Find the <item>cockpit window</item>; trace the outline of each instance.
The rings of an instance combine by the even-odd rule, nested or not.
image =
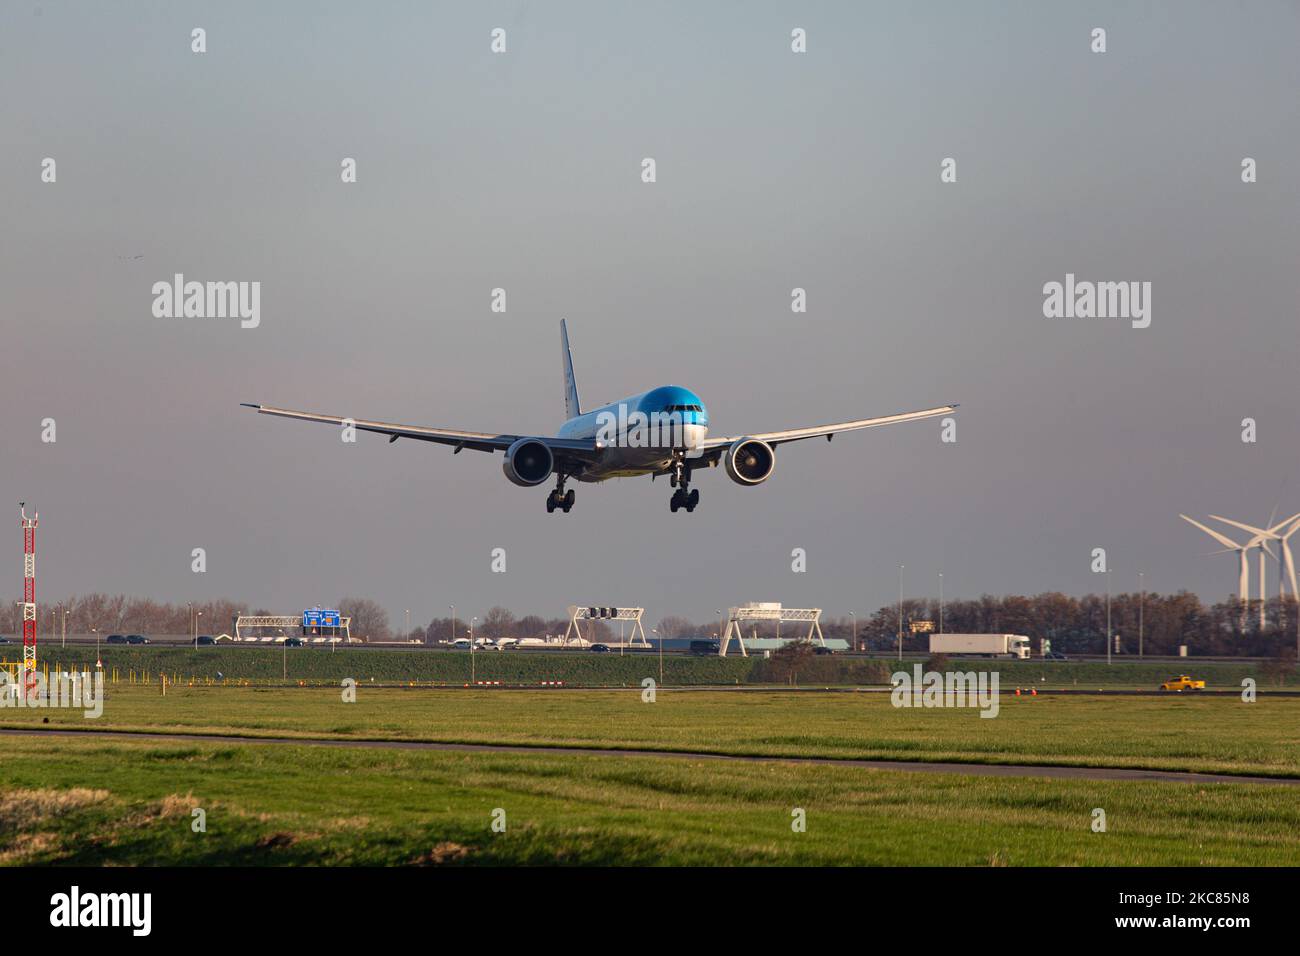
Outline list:
[[[681,412],[703,412],[702,406],[695,404],[688,405],[673,405],[667,406],[666,411],[672,412],[676,411]]]

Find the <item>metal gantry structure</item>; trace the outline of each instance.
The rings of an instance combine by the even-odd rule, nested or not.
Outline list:
[[[25,512],[25,502],[20,502],[20,511],[24,540],[24,590],[22,635],[23,663],[22,687],[30,693],[37,681],[36,660],[37,632],[37,612],[35,600],[35,534],[38,523],[38,514],[28,517]]]
[[[239,615],[235,618],[233,639],[237,642],[254,642],[273,643],[303,632],[303,615]],[[352,642],[350,631],[350,617],[342,616],[338,628],[328,628],[335,633],[322,638],[320,642],[338,641],[346,644]],[[255,630],[267,628],[274,629],[279,633],[272,635],[260,635]]]
[[[569,606],[569,624],[562,640],[562,645],[568,643],[571,634],[576,636],[579,642],[588,642],[581,632],[580,621],[633,621],[631,639],[625,646],[650,647],[642,623],[644,608],[638,607],[617,607]]]
[[[809,625],[806,635],[796,639],[812,643],[815,635],[821,646],[825,647],[825,640],[820,628],[819,621],[822,610],[818,608],[784,608],[779,603],[761,602],[731,608],[725,632],[719,646],[718,656],[725,657],[733,634],[739,645],[743,656],[748,656],[743,633],[745,624],[760,621],[775,621],[779,624],[784,622],[803,623]]]

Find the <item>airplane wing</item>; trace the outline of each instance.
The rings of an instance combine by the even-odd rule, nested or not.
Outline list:
[[[241,402],[242,407],[253,408],[261,414],[331,424],[342,427],[346,422],[355,426],[356,430],[388,435],[391,442],[404,438],[455,446],[455,454],[466,448],[486,452],[505,451],[517,440],[526,437],[546,444],[558,458],[582,461],[594,458],[596,453],[595,440],[553,438],[542,436],[503,434],[388,423],[318,414]]]
[[[763,433],[754,433],[742,436],[709,438],[704,442],[703,447],[706,453],[720,453],[721,449],[742,438],[761,440],[773,446],[789,442],[818,437],[825,437],[829,440],[838,433],[858,430],[891,424],[920,420],[940,416],[954,411],[958,406],[954,404],[929,409],[867,419]]]

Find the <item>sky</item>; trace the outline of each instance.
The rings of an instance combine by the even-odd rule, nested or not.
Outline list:
[[[1290,3],[477,3],[15,3],[0,5],[0,457],[0,501],[14,508],[0,593],[21,596],[19,499],[39,509],[38,600],[98,591],[177,601],[229,598],[286,613],[356,595],[380,601],[396,625],[492,607],[562,617],[568,604],[633,605],[704,621],[737,602],[764,600],[866,614],[906,595],[946,595],[1103,591],[1092,550],[1105,547],[1114,590],[1193,591],[1217,601],[1236,589],[1236,560],[1177,517],[1214,513],[1256,524],[1300,511],[1296,402],[1300,8]],[[741,488],[718,470],[698,475],[699,509],[671,515],[668,483],[644,478],[578,485],[572,514],[546,514],[546,489],[509,485],[497,456],[365,435],[346,445],[334,427],[254,415],[240,401],[396,422],[523,434],[554,434],[564,418],[558,323],[568,319],[580,392],[589,407],[668,382],[692,388],[707,403],[712,434],[739,435],[959,403],[955,442],[943,442],[937,419],[781,446],[769,482]],[[179,273],[192,280],[260,282],[260,319],[154,317],[152,286]],[[1044,316],[1044,284],[1079,280],[1151,282],[1151,322]],[[806,289],[807,312],[791,312],[791,289]],[[341,182],[343,158],[356,159],[357,182]],[[490,310],[492,289],[506,289],[506,313]],[[940,182],[943,159],[956,160],[956,182]],[[807,53],[791,52],[794,29],[806,30]],[[206,30],[206,53],[192,52],[192,29]],[[1256,160],[1257,182],[1242,182],[1243,158]],[[506,53],[491,51],[493,28],[505,30]],[[656,160],[656,182],[642,182],[643,158]]]

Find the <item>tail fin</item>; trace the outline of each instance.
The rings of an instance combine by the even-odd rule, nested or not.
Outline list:
[[[566,321],[562,319],[561,324],[562,353],[564,378],[566,418],[570,419],[581,415],[580,402],[574,372],[571,352],[568,338]]]

